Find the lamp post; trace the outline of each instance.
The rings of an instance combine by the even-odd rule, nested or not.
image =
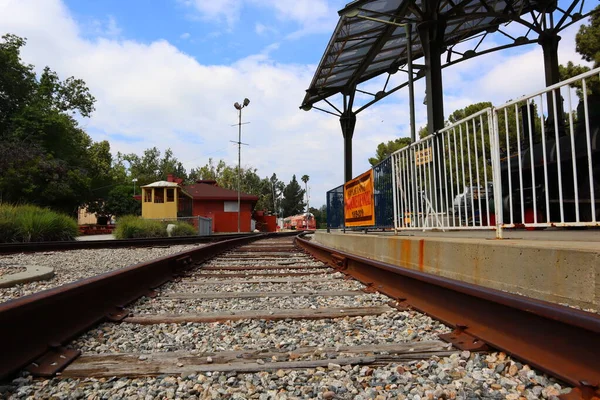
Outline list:
[[[238,229],[238,234],[241,230],[240,226],[241,216],[241,203],[240,199],[241,183],[241,131],[242,122],[241,121],[242,109],[247,106],[248,106],[250,102],[248,98],[244,98],[242,105],[241,106],[238,102],[234,103],[234,107],[239,111],[238,126],[238,171],[238,225],[237,223]]]
[[[135,197],[135,189],[136,183],[138,180],[137,178],[133,178],[132,180],[133,184],[133,194]]]

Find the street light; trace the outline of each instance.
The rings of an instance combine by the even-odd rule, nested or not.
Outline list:
[[[238,202],[238,233],[240,232],[241,208],[240,200],[241,180],[241,128],[242,124],[241,120],[242,110],[244,107],[248,106],[250,102],[248,98],[244,98],[242,106],[238,102],[234,103],[234,107],[239,111],[238,128],[239,126],[238,143]]]
[[[348,18],[358,18],[380,23],[404,28],[407,39],[407,64],[409,96],[410,118],[411,141],[413,144],[416,140],[415,114],[414,105],[414,86],[413,79],[412,56],[412,29],[411,24],[405,23],[398,23],[394,21],[390,21],[358,14],[362,10],[358,8],[353,8],[342,15]],[[398,65],[395,69],[396,70],[390,69],[390,75],[396,72],[399,66],[396,61],[392,63],[392,66]],[[376,95],[383,96],[378,93]]]
[[[136,183],[138,180],[137,178],[133,178],[132,180],[133,184],[133,194],[135,197],[135,189]]]

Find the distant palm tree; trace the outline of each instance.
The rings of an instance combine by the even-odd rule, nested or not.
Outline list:
[[[309,210],[309,199],[307,187],[307,183],[309,180],[309,176],[307,175],[303,175],[301,178],[301,179],[305,184],[305,189],[307,201],[306,213],[307,212],[308,214]],[[307,214],[306,221],[306,229],[308,229],[308,216]]]

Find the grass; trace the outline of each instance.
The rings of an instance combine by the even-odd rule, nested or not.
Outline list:
[[[176,222],[175,227],[172,231],[171,236],[191,236],[198,235],[197,229],[192,225],[188,223],[184,222]]]
[[[167,233],[166,228],[167,224],[172,224],[176,225],[172,232],[172,236],[190,236],[197,235],[196,229],[190,224],[183,222],[171,222],[167,221],[163,222],[155,220],[142,219],[141,217],[135,216],[124,216],[117,219],[116,228],[113,233],[117,239],[143,238],[166,237]]]
[[[20,205],[0,204],[0,242],[8,243],[23,242],[56,241],[60,241],[73,240],[79,233],[76,221],[72,217],[43,208],[31,205]]]

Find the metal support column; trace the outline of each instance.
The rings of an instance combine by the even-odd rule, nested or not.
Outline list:
[[[542,46],[543,52],[545,76],[545,82],[547,87],[559,82],[560,80],[558,52],[558,44],[561,38],[554,32],[550,30],[542,33],[538,39],[538,43]],[[552,95],[547,95],[547,105],[548,119],[546,124],[547,126],[547,131],[554,132],[554,104]],[[556,92],[556,110],[558,117],[563,115],[563,103],[559,91]],[[564,122],[562,117],[560,117],[558,121],[559,130],[563,131]]]
[[[415,102],[414,97],[414,78],[413,71],[412,48],[412,27],[409,23],[405,27],[407,38],[407,61],[408,83],[409,98],[410,116],[410,123],[411,143],[414,143],[416,141],[415,110],[414,106]]]
[[[417,25],[417,30],[419,34],[423,50],[425,62],[426,96],[428,123],[428,130],[430,135],[444,127],[443,93],[441,63],[441,58],[443,42],[443,35],[445,27],[445,23],[439,20],[431,19]]]
[[[340,123],[344,139],[344,175],[345,183],[352,179],[352,140],[355,127],[356,123],[356,114],[349,109],[346,109],[340,118]]]
[[[444,128],[443,90],[441,58],[446,22],[438,19],[436,13],[437,8],[436,1],[432,1],[425,4],[428,9],[429,19],[417,25],[417,29],[422,45],[425,62],[426,94],[426,100],[428,123],[428,134],[432,134]],[[434,169],[433,174],[434,181],[438,182],[438,176],[441,175],[441,169]],[[437,188],[437,196],[441,198],[441,188]],[[437,204],[434,204],[435,212],[440,212],[437,208]],[[417,189],[421,193],[419,188],[415,188],[415,197]],[[432,197],[432,193],[427,194]]]

